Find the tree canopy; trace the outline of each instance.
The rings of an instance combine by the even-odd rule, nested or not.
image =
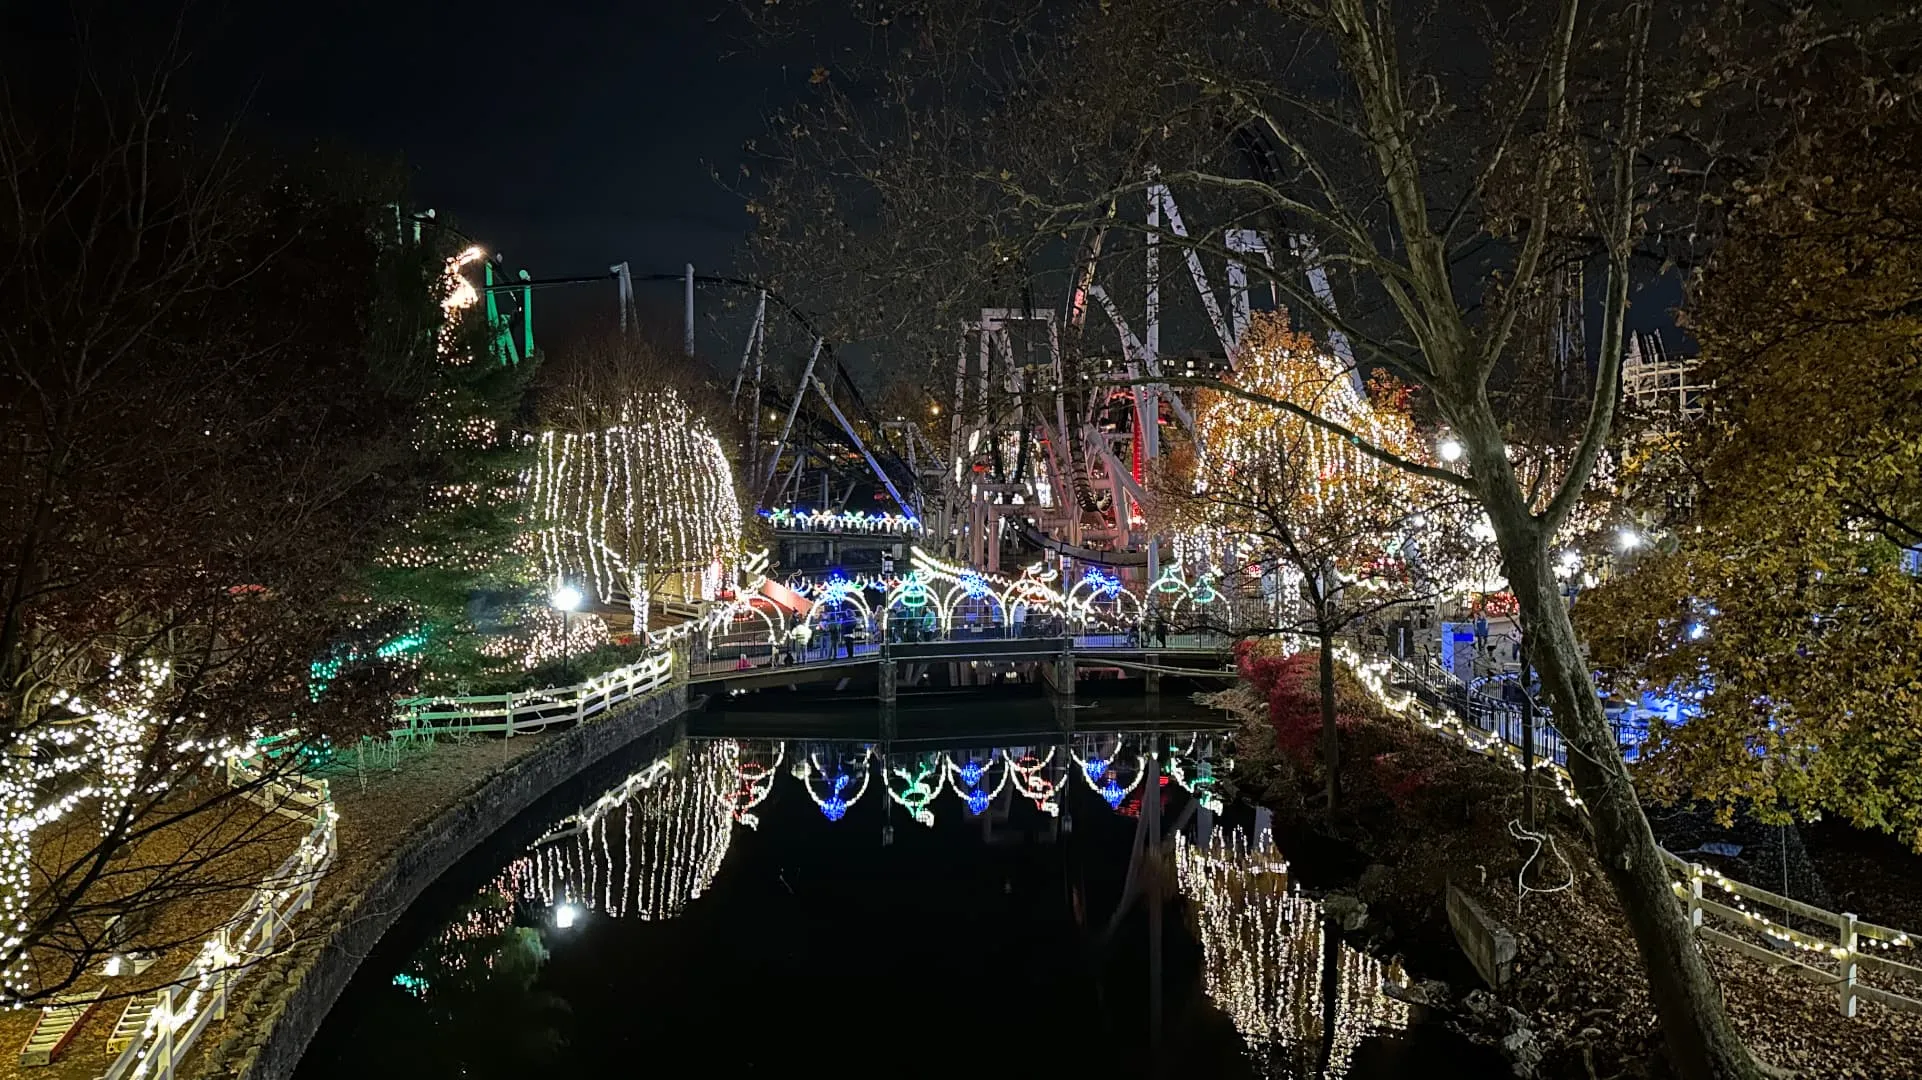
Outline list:
[[[1631,495],[1662,507],[1686,506],[1668,541],[1577,606],[1597,662],[1631,693],[1648,688],[1680,703],[1679,722],[1660,723],[1644,778],[1659,792],[1748,805],[1765,815],[1833,813],[1922,845],[1922,669],[1922,586],[1914,551],[1922,542],[1922,200],[1912,180],[1922,161],[1922,126],[1903,116],[1896,122],[1850,125],[1800,146],[1750,189],[1731,231],[1688,299],[1687,319],[1700,341],[1708,412],[1677,455],[1693,463],[1692,475],[1650,475]]]

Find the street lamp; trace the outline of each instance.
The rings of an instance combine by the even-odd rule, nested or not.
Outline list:
[[[562,584],[551,593],[549,599],[550,605],[561,612],[563,617],[563,679],[571,678],[571,648],[570,615],[582,605],[584,599],[581,591],[570,585]]]

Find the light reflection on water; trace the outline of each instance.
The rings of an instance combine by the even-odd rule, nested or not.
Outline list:
[[[1400,969],[1344,944],[1327,925],[1319,902],[1289,889],[1288,866],[1264,830],[1252,842],[1242,830],[1218,831],[1204,847],[1176,834],[1175,853],[1178,882],[1203,949],[1206,993],[1216,1006],[1227,1013],[1253,1053],[1277,1069],[1332,1078],[1346,1076],[1354,1051],[1367,1036],[1404,1029],[1410,1020],[1407,1004],[1380,991],[1385,982],[1406,983]]]
[[[1231,769],[1223,733],[1062,735],[1056,744],[890,751],[868,742],[729,739],[685,740],[512,855],[498,873],[401,964],[391,981],[439,1020],[475,1023],[474,1009],[506,992],[538,996],[548,948],[614,923],[685,919],[713,888],[740,836],[764,828],[774,838],[797,833],[800,791],[833,832],[862,828],[849,818],[883,822],[880,845],[893,844],[897,826],[919,832],[956,820],[982,819],[989,833],[1004,826],[1064,843],[1076,813],[1135,819],[1109,828],[1140,831],[1148,776],[1159,777],[1158,812],[1173,830],[1173,876],[1200,953],[1200,990],[1238,1034],[1245,1064],[1254,1076],[1348,1076],[1355,1053],[1372,1036],[1400,1031],[1410,1022],[1408,1007],[1381,992],[1382,983],[1404,979],[1399,969],[1349,948],[1324,930],[1318,902],[1290,889],[1286,863],[1265,827],[1223,826],[1217,784]],[[566,1042],[555,1028],[539,1035],[555,1055]],[[1110,870],[1129,857],[1111,844]],[[944,834],[942,843],[975,843],[962,834]],[[1162,875],[1141,873],[1147,889]],[[1137,861],[1155,845],[1136,844]]]

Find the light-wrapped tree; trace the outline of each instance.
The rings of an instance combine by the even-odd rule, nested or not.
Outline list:
[[[689,399],[699,386],[678,386],[653,348],[615,340],[559,360],[542,391],[542,412],[553,426],[539,435],[528,495],[531,513],[538,524],[542,564],[550,575],[591,588],[601,603],[627,605],[638,628],[645,628],[651,599],[714,600],[741,546],[742,518],[735,476],[720,437]]]
[[[1273,404],[1284,401],[1335,421],[1377,446],[1411,459],[1423,456],[1404,388],[1383,376],[1364,389],[1351,367],[1277,313],[1256,316],[1242,340],[1236,373],[1222,386],[1197,392],[1194,437],[1156,480],[1154,517],[1185,546],[1199,547],[1239,572],[1261,574],[1274,616],[1273,631],[1309,634],[1319,642],[1323,756],[1330,809],[1339,801],[1339,758],[1334,659],[1335,637],[1394,608],[1430,604],[1457,585],[1468,548],[1464,519],[1467,499],[1456,489],[1407,472],[1359,450],[1354,443]]]

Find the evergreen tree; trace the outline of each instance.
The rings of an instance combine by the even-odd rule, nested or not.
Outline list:
[[[429,227],[395,245],[385,254],[380,319],[388,333],[420,335],[433,362],[403,374],[420,407],[405,474],[410,510],[363,576],[369,614],[358,639],[343,643],[331,659],[315,667],[319,681],[349,660],[406,658],[417,671],[422,689],[459,691],[500,663],[488,648],[537,592],[522,484],[533,446],[516,426],[539,355],[524,347],[531,335],[515,333],[502,302],[485,295],[485,255],[476,247],[456,244],[447,230]]]

